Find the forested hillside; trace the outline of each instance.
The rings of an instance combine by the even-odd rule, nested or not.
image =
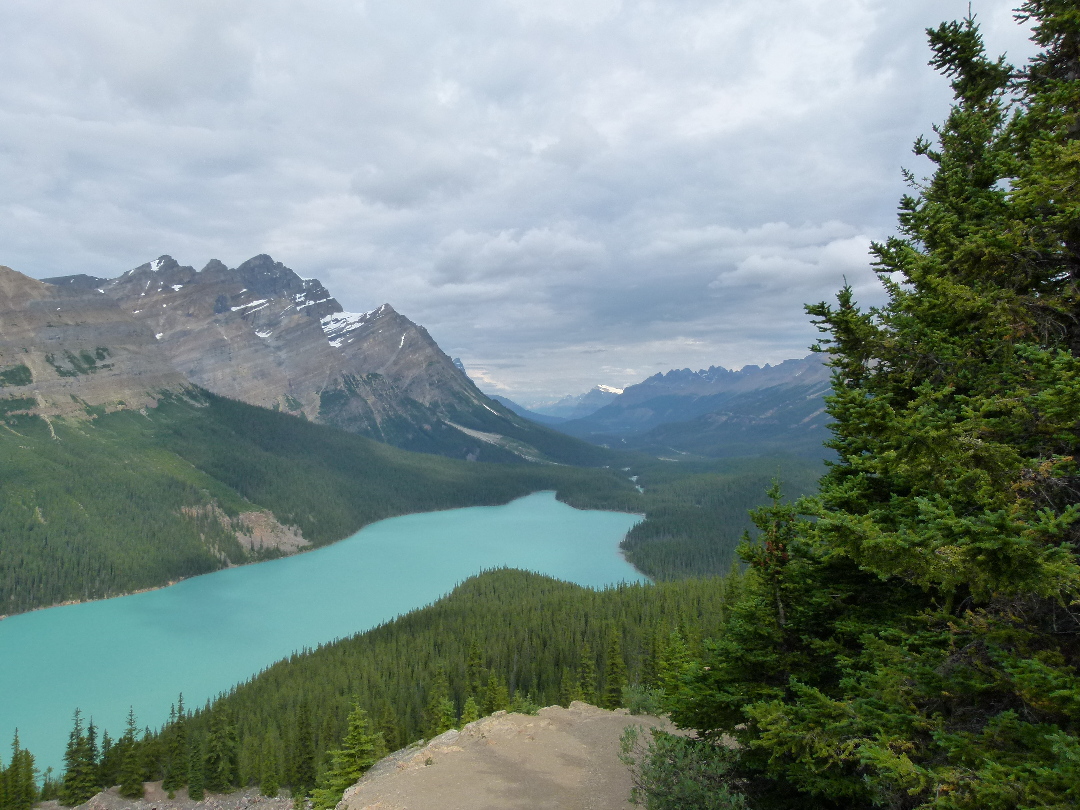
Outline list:
[[[0,427],[0,610],[8,614],[58,602],[111,596],[282,553],[272,545],[243,544],[244,516],[267,509],[283,527],[294,527],[312,547],[339,540],[373,521],[405,513],[503,502],[539,489],[555,489],[572,505],[633,509],[639,496],[625,476],[607,470],[545,465],[506,466],[464,462],[408,452],[280,413],[205,394],[200,398],[170,397],[151,410],[99,413],[94,420],[67,420],[8,414]]]
[[[596,591],[525,572],[504,570],[474,576],[438,602],[373,630],[282,661],[206,707],[189,714],[183,707],[162,732],[143,737],[130,730],[104,753],[73,742],[70,751],[76,776],[67,779],[65,801],[74,804],[103,786],[159,777],[176,788],[194,781],[217,790],[259,783],[269,794],[286,784],[302,795],[326,781],[334,764],[330,753],[342,745],[350,713],[359,707],[370,721],[362,725],[363,734],[382,736],[371,742],[374,750],[391,749],[505,707],[524,711],[581,698],[609,707],[631,699],[647,705],[651,694],[639,685],[657,686],[671,678],[684,659],[700,651],[701,638],[715,634],[724,619],[726,602],[737,595],[739,580],[692,580],[655,586],[635,585]]]
[[[767,492],[774,480],[780,480],[785,497],[792,499],[816,492],[818,479],[825,469],[823,463],[797,457],[757,457],[708,461],[700,459],[675,462],[637,456],[631,470],[646,491],[640,501],[648,518],[632,528],[622,546],[628,560],[645,574],[659,581],[725,574],[737,560],[736,549],[746,531],[757,534],[748,512],[767,503]]]

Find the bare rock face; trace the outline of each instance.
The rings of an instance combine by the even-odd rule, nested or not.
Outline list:
[[[288,412],[408,448],[475,458],[478,442],[510,449],[497,428],[500,421],[519,427],[524,423],[484,396],[423,329],[386,304],[369,313],[347,313],[318,280],[303,278],[269,256],[259,255],[232,269],[215,259],[198,271],[164,255],[108,281],[84,275],[46,279],[60,292],[95,290],[98,296],[113,300],[152,337],[168,362],[188,380],[215,393],[252,404]]]
[[[405,749],[381,761],[344,795],[336,810],[517,810],[630,810],[631,777],[627,768],[618,758],[620,737],[628,725],[671,729],[667,721],[652,717],[631,716],[623,710],[611,712],[576,701],[568,708],[549,706],[533,716],[500,712],[469,724],[460,731],[450,731],[422,746]]]
[[[146,324],[128,315],[107,294],[86,285],[56,286],[38,281],[5,267],[0,267],[0,413],[26,412],[44,416],[85,415],[87,406],[109,409],[150,407],[166,392],[180,392],[190,387],[184,377],[178,373]]]
[[[318,411],[318,391],[333,378],[339,358],[325,339],[316,313],[341,310],[319,283],[306,282],[269,257],[259,256],[232,270],[214,260],[199,272],[164,255],[113,280],[102,289],[132,316],[147,325],[177,369],[193,382],[218,394],[268,408],[277,408],[314,418]]]

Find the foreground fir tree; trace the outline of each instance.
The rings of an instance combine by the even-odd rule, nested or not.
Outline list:
[[[129,711],[126,722],[125,732],[118,744],[122,751],[119,775],[119,794],[125,798],[134,799],[141,799],[144,795],[144,776],[139,753],[136,747],[136,740],[138,731],[133,707],[129,707]]]
[[[381,735],[372,730],[366,711],[356,704],[348,718],[348,730],[340,749],[329,752],[330,764],[312,795],[315,810],[330,810],[337,805],[346,789],[356,783],[362,775],[386,754],[385,745]]]
[[[1076,544],[1080,536],[1080,119],[1080,6],[1073,0],[1029,0],[1019,13],[1043,51],[1022,73],[987,57],[974,19],[929,31],[935,67],[951,79],[957,100],[947,121],[915,149],[935,163],[934,175],[901,203],[900,236],[873,248],[889,304],[862,312],[845,288],[834,305],[812,306],[834,369],[831,413],[838,460],[823,479],[819,497],[796,510],[779,502],[756,513],[762,542],[743,550],[751,569],[721,639],[680,679],[673,702],[677,721],[715,742],[724,731],[737,735],[741,748],[712,747],[712,755],[731,764],[731,781],[755,808],[1067,808],[1080,806],[1080,577]]]
[[[76,708],[73,718],[73,728],[69,735],[69,740],[64,754],[65,772],[58,790],[60,804],[67,806],[73,806],[83,803],[100,791],[94,726],[92,722],[88,728],[84,730],[80,711]]]
[[[40,797],[36,782],[37,771],[32,754],[21,746],[17,728],[12,743],[12,753],[10,763],[5,769],[0,762],[0,810],[29,810]]]

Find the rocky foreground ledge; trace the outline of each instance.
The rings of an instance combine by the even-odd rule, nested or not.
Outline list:
[[[72,810],[293,810],[293,801],[284,791],[276,799],[262,796],[257,787],[226,794],[207,793],[203,800],[197,801],[188,798],[186,788],[175,791],[175,798],[169,799],[160,782],[145,783],[145,797],[141,799],[128,799],[120,796],[116,787],[104,791]],[[55,801],[41,802],[34,810],[66,810]]]
[[[631,782],[628,768],[618,759],[620,738],[627,725],[670,728],[667,721],[652,717],[632,716],[625,710],[608,711],[575,701],[568,709],[557,706],[542,708],[536,716],[500,712],[469,724],[459,731],[449,731],[425,744],[404,749],[380,761],[355,785],[347,790],[337,810],[573,810],[623,810],[628,807]]]
[[[432,739],[395,752],[377,763],[358,783],[346,791],[336,810],[615,810],[628,809],[631,784],[628,768],[618,759],[620,738],[627,725],[672,729],[668,721],[654,717],[630,715],[625,709],[609,711],[576,701],[568,708],[553,706],[542,709],[535,715],[499,712]],[[146,783],[146,797],[137,801],[119,797],[116,787],[97,795],[75,810],[292,810],[292,800],[286,796],[266,798],[255,788],[224,795],[210,793],[199,803],[188,798],[183,788],[170,800],[157,783]],[[65,810],[52,801],[39,804],[40,810]]]

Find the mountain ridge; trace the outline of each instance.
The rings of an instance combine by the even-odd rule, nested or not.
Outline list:
[[[130,317],[148,327],[166,363],[191,382],[221,396],[293,414],[407,449],[469,459],[603,463],[603,454],[568,442],[564,435],[532,424],[483,394],[426,331],[386,303],[367,313],[348,313],[317,279],[306,279],[262,253],[233,268],[213,259],[199,271],[165,254],[109,280],[83,274],[48,278],[44,282],[73,296],[100,296],[114,301]]]
[[[588,416],[556,424],[558,430],[598,444],[658,453],[671,452],[714,456],[758,455],[777,451],[821,456],[825,452],[820,445],[828,438],[824,398],[830,391],[830,371],[822,355],[816,354],[760,367],[752,364],[737,371],[715,366],[695,372],[686,368],[656,374],[625,389],[621,395]]]

